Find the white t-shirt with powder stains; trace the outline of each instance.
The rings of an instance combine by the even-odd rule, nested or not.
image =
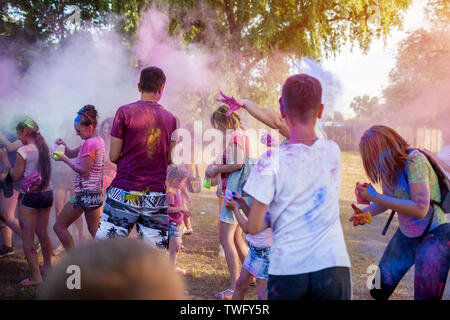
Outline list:
[[[269,275],[292,275],[313,272],[332,267],[350,267],[350,261],[345,242],[339,215],[339,199],[341,179],[341,157],[340,150],[337,144],[330,140],[319,139],[311,146],[300,144],[294,144],[284,145],[270,150],[260,158],[252,171],[244,189],[247,193],[260,202],[268,205],[273,233],[273,241],[269,269]]]

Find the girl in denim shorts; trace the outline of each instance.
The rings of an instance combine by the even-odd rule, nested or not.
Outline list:
[[[270,226],[270,220],[268,212],[266,215],[265,222],[266,228],[259,233],[252,235],[247,233],[247,239],[249,247],[249,250],[244,262],[243,267],[236,285],[236,288],[232,297],[233,300],[243,300],[253,275],[256,279],[258,296],[259,300],[267,300],[267,287],[268,273],[270,258],[270,251],[272,244],[272,230]],[[247,230],[248,216],[250,209],[246,202],[238,194],[226,194],[225,197],[226,204],[228,208],[233,211],[239,224],[244,232],[248,233]],[[241,211],[238,206],[242,209],[243,213]]]

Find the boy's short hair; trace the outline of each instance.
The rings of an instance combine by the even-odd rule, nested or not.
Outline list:
[[[322,87],[319,81],[315,78],[306,74],[297,74],[288,78],[285,82],[282,88],[282,103],[287,117],[301,122],[305,122],[315,118],[321,104]]]
[[[140,86],[143,92],[157,92],[166,81],[166,77],[162,69],[155,66],[151,66],[142,70],[140,76]]]
[[[140,240],[123,238],[112,239],[92,242],[74,249],[57,265],[51,270],[39,293],[39,298],[52,300],[57,299],[82,299],[97,300],[101,299],[124,300],[172,300],[185,299],[185,285],[183,279],[176,274],[167,257],[157,250]],[[79,267],[80,283],[80,289],[68,288],[68,283],[73,284],[70,279],[71,275],[68,271],[70,266]]]

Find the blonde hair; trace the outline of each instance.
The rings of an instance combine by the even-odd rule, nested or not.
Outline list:
[[[224,132],[227,130],[232,129],[236,130],[239,129],[244,129],[242,126],[240,117],[234,112],[229,116],[225,115],[229,109],[229,107],[225,105],[221,105],[216,111],[214,111],[210,118],[211,125],[216,129],[218,129]]]
[[[130,299],[169,300],[185,299],[184,292],[185,288],[183,280],[175,272],[167,258],[160,252],[141,241],[134,239],[120,238],[95,242],[91,242],[87,245],[76,248],[56,266],[51,271],[39,293],[40,299],[105,299],[126,300]],[[67,286],[68,275],[67,268],[72,265],[80,267],[81,288],[69,290]]]
[[[167,180],[166,182],[169,187],[178,187],[175,185],[176,181],[180,181],[184,178],[189,176],[189,172],[178,166],[174,165],[173,165],[168,168],[167,176]]]
[[[378,183],[382,182],[392,186],[396,184],[399,175],[407,161],[412,159],[408,155],[408,151],[409,145],[404,138],[399,135],[396,131],[389,127],[380,125],[373,126],[366,131],[362,136],[359,144],[359,148],[365,171],[369,179],[374,183]]]

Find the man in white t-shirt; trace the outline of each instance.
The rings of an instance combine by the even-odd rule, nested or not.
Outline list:
[[[270,212],[270,218],[273,231],[273,243],[269,268],[268,299],[315,299],[336,300],[351,299],[350,261],[339,216],[339,198],[341,179],[341,160],[340,149],[334,141],[317,138],[314,129],[316,120],[321,118],[323,107],[321,101],[322,89],[319,80],[305,74],[297,74],[287,79],[283,87],[280,102],[280,111],[290,129],[290,138],[287,144],[270,150],[260,158],[243,189],[253,198],[248,224],[249,234],[255,234],[261,231],[264,226],[264,218],[266,211]]]

